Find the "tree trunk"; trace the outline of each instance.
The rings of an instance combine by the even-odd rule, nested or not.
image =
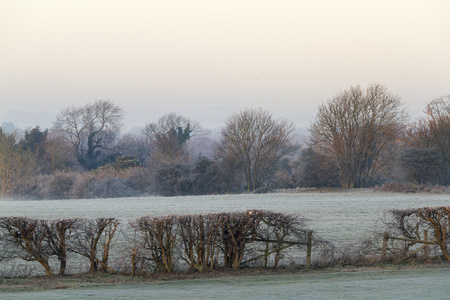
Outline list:
[[[48,263],[49,262],[43,259],[39,259],[38,262],[43,266],[48,277],[53,277],[53,273]]]
[[[60,260],[60,265],[59,276],[63,276],[65,273],[66,266],[67,262],[66,261],[66,257],[62,258]]]
[[[90,269],[89,273],[94,273],[96,272],[98,268],[97,266],[97,262],[95,258],[95,254],[94,256],[89,257],[90,263]]]

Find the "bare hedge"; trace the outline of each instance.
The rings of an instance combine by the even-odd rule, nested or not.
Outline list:
[[[158,272],[171,272],[189,270],[201,272],[221,268],[239,268],[246,265],[257,265],[267,267],[278,267],[280,260],[287,254],[286,249],[292,246],[301,247],[306,244],[307,236],[311,233],[300,216],[257,210],[251,210],[244,212],[222,213],[200,215],[145,216],[125,223],[113,218],[49,220],[40,220],[23,217],[0,217],[0,260],[19,259],[38,262],[49,277],[55,276],[50,261],[59,261],[59,275],[65,275],[69,252],[71,256],[89,263],[89,272],[94,273],[108,272],[135,275],[142,275]],[[114,265],[110,263],[110,257],[113,252],[115,257]]]
[[[389,211],[384,221],[384,232],[378,234],[384,234],[388,240],[389,243],[385,249],[391,254],[391,258],[404,256],[407,252],[415,249],[419,246],[429,243],[429,250],[437,256],[442,256],[446,260],[450,260],[450,206],[441,206],[439,207],[427,207],[408,209],[394,209]]]
[[[48,276],[54,276],[55,265],[59,267],[59,275],[65,275],[69,260],[80,262],[92,273],[117,273],[139,276],[160,272],[170,273],[188,271],[201,272],[218,269],[250,267],[276,267],[289,265],[300,267],[309,265],[302,249],[314,247],[314,267],[326,267],[340,265],[365,265],[386,261],[385,257],[394,262],[409,257],[417,258],[418,251],[434,254],[439,259],[450,260],[450,206],[408,209],[395,209],[388,212],[385,217],[382,230],[375,232],[375,238],[337,246],[316,236],[311,243],[312,231],[308,229],[303,218],[297,215],[285,214],[261,210],[249,210],[244,212],[214,213],[199,215],[146,216],[124,222],[114,218],[47,220],[40,220],[21,217],[0,217],[0,262],[19,259],[39,263]]]

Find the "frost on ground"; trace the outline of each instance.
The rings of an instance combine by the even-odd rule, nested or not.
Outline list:
[[[64,278],[43,289],[38,290],[31,288],[26,278],[21,281],[15,278],[15,284],[11,283],[5,287],[5,279],[0,286],[0,299],[142,299],[146,298],[159,299],[235,299],[243,298],[250,299],[296,299],[300,298],[315,299],[446,299],[450,293],[450,288],[447,283],[450,275],[450,267],[438,266],[411,266],[396,270],[394,266],[387,269],[345,269],[314,272],[291,273],[272,275],[266,273],[262,275],[257,272],[245,275],[233,273],[197,279],[144,281],[140,279],[134,280],[129,278],[127,282],[114,281],[106,276],[100,281],[90,278]],[[45,279],[40,286],[48,284]]]

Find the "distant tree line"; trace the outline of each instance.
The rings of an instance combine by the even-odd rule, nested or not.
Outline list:
[[[315,120],[310,127],[311,136],[309,152],[303,152],[308,163],[316,165],[311,174],[324,181],[318,186],[334,182],[345,188],[369,187],[390,182],[397,182],[417,190],[422,186],[450,184],[450,95],[431,101],[427,106],[425,112],[426,116],[410,123],[398,97],[393,95],[384,87],[376,83],[364,90],[359,86],[351,88],[338,94],[331,100],[320,106]],[[334,179],[325,175],[333,174]],[[316,174],[319,170],[325,173]],[[304,173],[306,180],[309,174]]]
[[[303,146],[299,144],[293,123],[285,119],[275,118],[271,112],[260,109],[247,109],[229,116],[219,136],[215,136],[209,131],[202,128],[199,123],[181,115],[170,113],[151,123],[145,124],[140,135],[120,134],[124,109],[107,100],[98,100],[80,107],[68,107],[59,113],[52,128],[43,130],[38,126],[26,131],[22,139],[18,139],[16,133],[6,133],[0,129],[0,188],[2,197],[61,199],[66,198],[124,197],[147,195],[160,195],[164,196],[251,192],[263,192],[301,187],[334,187],[353,188],[401,185],[404,190],[417,190],[427,186],[439,185],[444,186],[450,184],[450,96],[442,97],[427,103],[424,117],[410,122],[399,98],[379,84],[372,84],[367,88],[351,87],[319,106],[317,115],[309,127],[310,138]]]

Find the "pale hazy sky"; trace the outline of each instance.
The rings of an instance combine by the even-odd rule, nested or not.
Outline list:
[[[364,86],[374,82],[382,83],[403,100],[410,111],[420,112],[430,100],[450,93],[450,1],[350,0],[339,1],[205,0],[118,1],[108,0],[53,0],[44,1],[0,0],[0,122],[14,120],[19,111],[47,115],[49,124],[60,110],[71,105],[81,105],[99,99],[110,99],[125,109],[125,125],[129,128],[153,122],[163,114],[175,111],[195,119],[208,128],[221,127],[228,114],[247,107],[261,107],[288,118],[299,126],[307,126],[314,116],[317,106],[340,91],[357,84]],[[38,120],[30,113],[28,123]]]

